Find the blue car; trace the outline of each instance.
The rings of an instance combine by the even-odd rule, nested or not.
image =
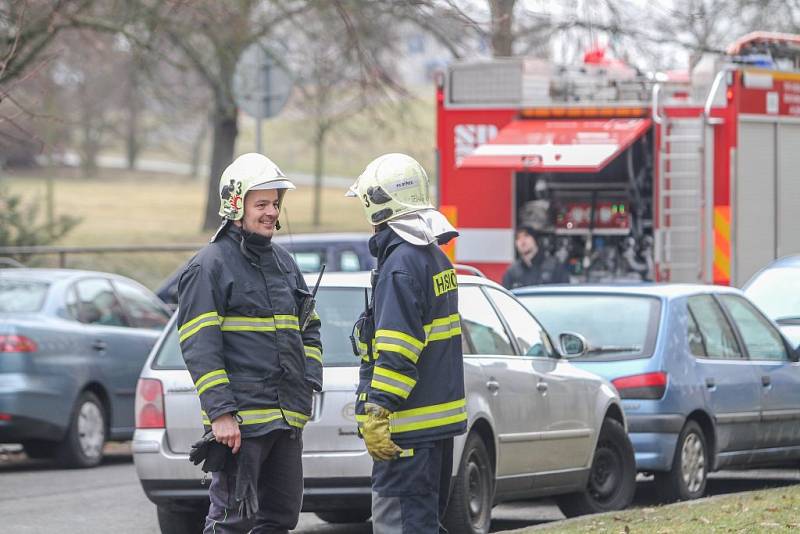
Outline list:
[[[100,463],[106,440],[129,440],[134,432],[134,407],[137,379],[148,354],[170,316],[169,310],[148,289],[125,277],[105,273],[64,269],[20,269],[0,269],[0,443],[21,443],[28,456],[36,458],[53,457],[62,465],[70,467],[90,467]]]
[[[743,289],[748,298],[763,310],[765,314],[778,324],[784,334],[796,348],[800,343],[800,255],[786,257],[776,260],[754,275],[745,285]]]
[[[797,353],[771,321],[736,288],[705,285],[640,285],[624,286],[547,286],[516,289],[515,293],[551,333],[577,332],[586,338],[586,350],[573,356],[572,364],[611,380],[620,393],[635,453],[637,470],[654,474],[656,484],[664,500],[695,499],[705,494],[707,472],[725,468],[743,468],[796,462],[800,457],[800,366]]]

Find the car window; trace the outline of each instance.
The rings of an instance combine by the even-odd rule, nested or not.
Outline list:
[[[160,329],[168,322],[169,317],[166,311],[153,298],[140,288],[124,280],[115,280],[114,285],[117,290],[119,296],[122,300],[133,326],[141,328]]]
[[[301,272],[307,273],[310,272],[317,272],[320,270],[324,257],[324,251],[294,251],[292,254]]]
[[[498,316],[485,295],[478,286],[467,286],[459,288],[459,310],[461,318],[462,335],[468,338],[468,343],[463,344],[465,349],[470,348],[475,354],[488,355],[514,355],[515,351]]]
[[[744,359],[733,332],[722,311],[711,295],[698,295],[687,298],[687,306],[697,325],[702,341],[704,355],[709,358],[718,359]],[[699,344],[695,340],[695,350]]]
[[[78,281],[75,286],[78,297],[78,303],[77,308],[79,321],[86,324],[94,324],[114,326],[128,326],[121,306],[109,281],[105,279],[93,278]]]
[[[661,301],[651,296],[585,293],[520,294],[519,299],[553,337],[566,332],[578,333],[585,337],[588,345],[586,355],[579,357],[585,361],[616,361],[650,357],[654,352],[661,312]]]
[[[4,278],[0,280],[0,312],[35,312],[40,310],[45,300],[50,283],[34,280]]]
[[[707,357],[707,354],[703,337],[695,319],[691,312],[687,313],[688,319],[688,324],[687,333],[690,350],[693,356],[702,357]]]
[[[790,319],[800,317],[800,270],[796,267],[782,267],[767,269],[758,274],[756,278],[745,289],[746,296],[772,319]]]
[[[499,309],[509,326],[511,333],[515,338],[522,354],[530,356],[550,356],[549,342],[543,329],[526,308],[513,298],[496,288],[487,288],[488,293]]]
[[[358,254],[354,251],[350,250],[343,250],[340,255],[340,270],[346,272],[356,272],[362,270]]]
[[[751,359],[766,360],[788,360],[789,358],[781,336],[777,331],[750,303],[740,296],[727,294],[718,296],[732,317],[737,327]]]

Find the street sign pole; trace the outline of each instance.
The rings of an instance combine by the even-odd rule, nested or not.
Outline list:
[[[238,106],[255,120],[255,151],[264,154],[262,128],[262,120],[276,115],[281,111],[289,97],[292,87],[292,81],[287,71],[276,62],[262,43],[255,43],[244,52],[237,66],[233,85],[234,93]]]

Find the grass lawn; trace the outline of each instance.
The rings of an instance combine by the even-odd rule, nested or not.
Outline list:
[[[47,178],[54,178],[55,215],[71,214],[82,218],[81,223],[55,245],[79,246],[143,244],[189,244],[206,242],[212,233],[200,229],[206,194],[205,183],[182,176],[103,169],[97,178],[85,179],[77,169],[45,168],[23,172],[6,173],[0,177],[0,185],[40,205],[41,221],[44,216]],[[327,188],[322,193],[322,226],[314,228],[311,222],[312,188],[302,186],[288,194],[281,221],[283,225],[282,234],[290,229],[294,233],[317,231],[368,231],[359,204],[345,197],[341,188]],[[67,256],[67,266],[115,272],[131,277],[152,288],[188,258],[192,253],[142,253],[128,254],[114,253]],[[55,257],[41,257],[27,263],[33,265],[54,265]]]
[[[726,533],[779,533],[800,531],[800,485],[742,493],[664,506],[640,508],[553,524],[552,526],[515,530],[515,534],[547,532],[570,534],[586,533],[663,534]]]

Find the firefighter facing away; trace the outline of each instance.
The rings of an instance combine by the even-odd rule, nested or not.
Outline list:
[[[319,317],[313,312],[304,329],[298,314],[304,300],[311,295],[290,253],[271,241],[286,191],[295,187],[269,158],[252,152],[239,157],[223,172],[219,186],[223,223],[210,242],[188,264],[179,281],[179,336],[182,352],[200,399],[204,425],[212,431],[215,440],[231,449],[223,470],[211,473],[210,504],[204,532],[225,533],[285,533],[297,526],[303,491],[302,456],[302,430],[311,415],[312,391],[322,388],[322,352]]]
[[[358,197],[375,232],[369,242],[370,251],[379,261],[373,277],[371,302],[354,327],[354,347],[361,359],[356,411],[359,430],[374,461],[372,476],[372,520],[375,533],[430,534],[446,531],[441,523],[449,495],[453,456],[453,437],[465,431],[467,421],[456,273],[450,261],[437,245],[447,242],[459,234],[430,203],[428,178],[422,166],[411,157],[401,154],[386,154],[372,161],[351,188],[347,196]]]

